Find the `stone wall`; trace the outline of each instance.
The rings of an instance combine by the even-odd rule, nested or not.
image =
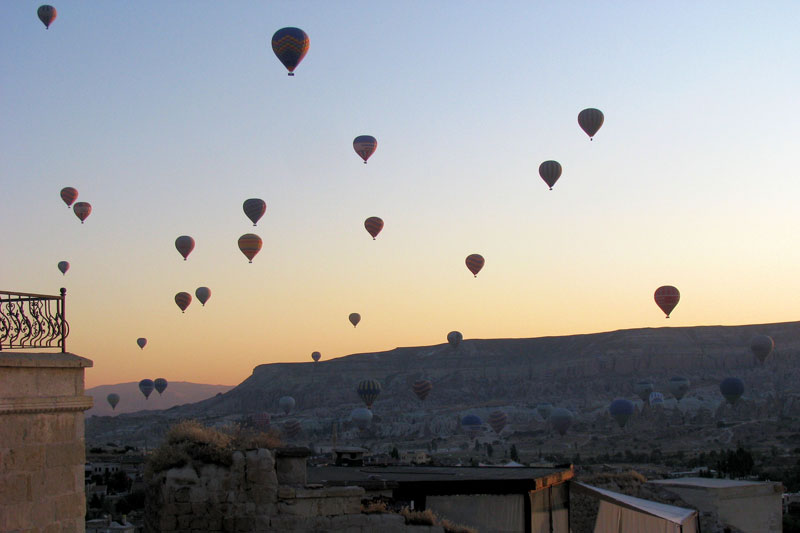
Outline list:
[[[85,445],[84,440],[84,411],[92,407],[92,398],[84,394],[84,368],[93,366],[91,361],[68,353],[16,353],[0,352],[0,532],[83,532],[86,507],[84,488]]]

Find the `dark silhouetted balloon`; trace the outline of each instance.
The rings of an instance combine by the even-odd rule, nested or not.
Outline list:
[[[672,286],[661,286],[654,292],[654,299],[659,308],[664,312],[667,319],[677,305],[680,299],[680,293],[676,287]]]
[[[59,271],[64,275],[66,274],[70,267],[70,263],[66,261],[60,261],[57,266]]]
[[[112,408],[112,410],[115,410],[116,405],[119,403],[120,397],[117,393],[111,393],[107,395],[107,401]]]
[[[244,234],[238,240],[238,245],[240,250],[248,259],[251,264],[253,259],[260,251],[263,243],[260,237],[254,234]]]
[[[91,214],[92,210],[92,206],[87,202],[78,202],[74,204],[73,210],[76,216],[80,219],[82,224],[83,224],[86,218]]]
[[[370,408],[379,395],[382,389],[381,384],[376,380],[362,380],[357,387],[357,392],[362,401],[364,402],[367,408]]]
[[[350,322],[354,327],[354,328],[357,326],[361,319],[361,317],[359,313],[351,313],[348,318]]]
[[[189,255],[193,250],[195,246],[195,242],[193,238],[189,236],[183,235],[176,238],[175,243],[175,247],[182,257],[186,260]]]
[[[316,352],[312,352],[311,356],[313,361],[316,362],[318,362],[321,358],[321,353],[318,351],[314,351]]]
[[[382,219],[378,217],[373,216],[366,219],[364,223],[365,228],[369,234],[373,237],[373,241],[381,231],[383,229],[384,223]]]
[[[195,295],[200,302],[204,306],[206,302],[210,299],[211,295],[211,290],[207,287],[200,287],[195,290]]]
[[[178,307],[184,312],[190,304],[192,300],[192,296],[186,292],[180,292],[175,295],[175,302]]]
[[[719,387],[722,394],[728,403],[734,405],[744,393],[744,384],[741,379],[734,377],[728,377],[721,382]]]
[[[290,439],[295,437],[302,431],[302,427],[299,421],[295,419],[291,419],[284,422],[283,427],[284,434]]]
[[[294,76],[294,70],[304,58],[308,51],[310,44],[309,36],[299,28],[291,27],[287,27],[279,30],[273,35],[271,43],[273,51],[281,63],[287,68],[289,76]]]
[[[258,221],[262,218],[266,210],[266,204],[263,199],[254,198],[244,200],[243,206],[243,210],[246,216],[253,222],[253,226],[256,226]]]
[[[137,338],[137,345],[142,349],[146,346],[147,342],[147,339],[145,338]]]
[[[539,168],[539,173],[541,177],[549,187],[551,191],[553,187],[562,174],[562,167],[557,161],[550,160],[542,162]]]
[[[38,17],[42,23],[46,26],[46,29],[49,29],[49,27],[56,18],[57,16],[57,12],[56,8],[50,5],[43,5],[38,8],[37,13]]]
[[[626,399],[618,398],[611,403],[609,407],[609,414],[616,420],[620,427],[624,427],[627,422],[634,412],[634,407],[633,403]]]
[[[537,405],[536,409],[538,414],[542,417],[543,420],[548,420],[553,408],[552,403],[544,402]]]
[[[420,399],[418,400],[424,401],[432,390],[433,386],[432,382],[428,380],[418,380],[413,383],[412,387],[413,393]]]
[[[489,416],[488,421],[489,426],[499,435],[505,427],[507,423],[507,417],[506,413],[500,410],[491,412]]]
[[[555,408],[550,412],[549,420],[554,429],[561,435],[563,436],[571,425],[574,417],[570,411],[564,408]]]
[[[578,116],[578,122],[580,126],[590,138],[590,141],[604,123],[604,115],[600,110],[592,108],[588,108],[581,111]]]
[[[72,187],[65,187],[60,191],[60,195],[62,199],[68,208],[74,203],[78,196],[78,190]]]
[[[363,160],[365,165],[367,161],[376,150],[377,146],[377,141],[374,136],[366,135],[360,135],[353,140],[353,147],[355,151]]]
[[[483,267],[485,262],[484,258],[479,254],[472,254],[466,257],[465,263],[467,267],[473,274],[476,277]]]
[[[683,398],[688,391],[690,386],[690,381],[686,378],[678,376],[670,378],[668,386],[671,394],[679,401]]]
[[[279,399],[279,405],[280,409],[284,411],[285,414],[289,414],[294,408],[296,404],[295,399],[290,396],[284,396]]]
[[[139,388],[142,393],[147,400],[154,389],[154,384],[153,380],[149,379],[144,379],[139,382]]]
[[[654,390],[654,385],[651,381],[645,380],[637,382],[634,386],[634,390],[635,394],[641,398],[643,402],[648,403],[650,395]]]
[[[458,331],[450,331],[447,336],[447,340],[449,344],[453,349],[457,348],[463,339],[463,335]]]
[[[360,408],[353,409],[350,416],[352,420],[359,429],[366,429],[370,424],[373,418],[373,413],[369,409],[362,407],[358,407]]]
[[[462,428],[465,432],[470,438],[475,438],[482,432],[483,428],[483,422],[478,416],[473,414],[469,414],[462,418],[461,423]]]
[[[751,340],[750,347],[752,352],[762,364],[774,349],[774,341],[771,337],[761,334],[756,336]]]
[[[164,378],[158,378],[154,380],[154,385],[155,389],[159,394],[160,395],[165,391],[168,386],[168,381]]]

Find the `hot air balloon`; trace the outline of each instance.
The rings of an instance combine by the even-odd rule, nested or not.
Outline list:
[[[287,27],[279,30],[273,35],[271,43],[273,51],[282,64],[287,68],[289,76],[294,76],[294,70],[304,58],[308,51],[310,44],[309,36],[303,31],[298,28],[292,27]]]
[[[280,409],[284,411],[285,414],[289,414],[294,408],[296,404],[295,399],[290,396],[284,396],[279,399],[279,405]]]
[[[373,413],[367,408],[360,407],[352,410],[350,415],[351,419],[359,429],[365,429],[369,426],[371,422],[373,417]]]
[[[635,394],[641,398],[643,402],[648,403],[650,395],[654,390],[654,385],[651,381],[645,380],[637,382],[634,386],[634,390]]]
[[[302,428],[301,424],[296,419],[292,419],[286,421],[283,425],[283,429],[286,436],[291,439],[298,435],[301,432]]]
[[[688,379],[683,377],[676,376],[671,378],[670,378],[668,387],[671,394],[679,401],[683,398],[688,391],[690,386],[690,383]]]
[[[154,389],[154,384],[153,380],[149,379],[144,379],[139,382],[139,388],[142,393],[147,400]]]
[[[261,431],[265,431],[269,429],[271,420],[269,413],[265,412],[260,412],[252,416],[253,425]]]
[[[470,439],[477,437],[481,432],[483,428],[483,423],[479,416],[473,414],[469,414],[462,418],[461,423],[462,428]]]
[[[120,399],[119,395],[115,393],[111,393],[107,395],[107,402],[112,406],[112,410],[114,410]]]
[[[744,384],[741,379],[734,377],[728,377],[721,382],[719,387],[722,394],[728,403],[729,403],[733,406],[744,393]]]
[[[620,427],[624,427],[628,420],[632,415],[634,411],[634,407],[633,403],[626,399],[618,398],[611,403],[609,407],[609,414],[616,420]]]
[[[57,14],[57,9],[50,5],[43,5],[38,8],[37,13],[38,17],[42,23],[46,26],[46,29],[49,29],[49,27],[56,18]]]
[[[384,225],[383,219],[374,216],[366,219],[364,223],[365,228],[369,234],[373,237],[373,241],[381,231]]]
[[[473,274],[476,277],[483,267],[485,262],[483,257],[478,254],[472,254],[467,257],[465,262],[467,267]]]
[[[318,351],[314,351],[316,352],[312,352],[311,356],[313,361],[316,362],[318,362],[321,358],[321,353]]]
[[[382,388],[380,383],[376,380],[362,380],[357,387],[357,392],[362,401],[364,402],[367,408],[371,408],[374,402],[380,394]]]
[[[183,235],[176,238],[175,242],[175,246],[177,250],[184,259],[187,260],[188,256],[193,250],[195,246],[195,242],[193,238],[189,236]]]
[[[433,387],[432,382],[428,380],[418,380],[413,383],[412,388],[413,392],[421,401],[425,400],[431,391]]]
[[[655,291],[654,298],[656,303],[661,310],[665,313],[667,319],[677,305],[680,299],[680,294],[677,288],[673,286],[661,286]]]
[[[353,142],[353,147],[355,151],[363,160],[365,165],[367,161],[376,150],[377,146],[377,141],[374,136],[366,135],[360,135],[355,138]]]
[[[145,338],[137,338],[137,345],[142,349],[146,346],[147,342],[147,339]]]
[[[166,379],[162,378],[158,378],[154,380],[154,385],[155,389],[159,394],[160,395],[165,391],[168,385],[168,381]]]
[[[541,177],[549,187],[551,191],[553,187],[562,174],[562,166],[557,161],[550,160],[542,162],[539,168],[539,173]]]
[[[252,263],[252,259],[258,254],[262,247],[262,240],[258,235],[252,234],[243,234],[238,240],[238,245],[241,252],[248,258],[250,263]]]
[[[553,408],[552,403],[544,402],[537,405],[536,409],[538,414],[542,417],[543,420],[548,420]]]
[[[463,339],[463,335],[458,331],[451,331],[447,336],[447,340],[451,347],[455,349],[458,348],[459,344]]]
[[[506,413],[500,410],[491,412],[489,416],[488,421],[489,426],[499,435],[505,427],[507,422],[507,417]]]
[[[64,187],[60,192],[60,196],[68,208],[74,203],[78,196],[78,190],[72,187]]]
[[[66,274],[70,267],[70,263],[66,261],[60,261],[57,265],[59,271],[64,275]]]
[[[86,218],[91,214],[92,210],[91,205],[87,202],[78,202],[74,204],[73,210],[76,216],[80,219],[82,224],[83,224]]]
[[[568,410],[564,408],[556,408],[552,410],[549,418],[550,422],[555,430],[562,436],[566,433],[574,418],[572,413]]]
[[[361,319],[361,317],[359,313],[351,313],[348,318],[351,323],[354,327],[354,328],[357,326]]]
[[[253,222],[253,226],[257,226],[257,223],[264,214],[266,210],[266,204],[263,199],[254,198],[244,200],[243,206],[243,210],[246,216]]]
[[[651,406],[662,406],[664,402],[664,398],[663,393],[656,391],[650,393],[648,401]]]
[[[578,122],[580,126],[590,138],[592,140],[594,136],[603,124],[604,120],[604,115],[600,110],[592,108],[588,108],[581,111],[578,116]]]
[[[755,336],[751,341],[750,345],[751,351],[762,364],[774,349],[774,341],[771,337],[761,334]]]
[[[211,290],[207,287],[200,287],[195,290],[195,295],[200,302],[204,306],[206,302],[210,299],[211,295]]]
[[[192,298],[190,294],[186,292],[179,292],[174,296],[175,302],[182,311],[185,312],[185,309],[191,304]]]

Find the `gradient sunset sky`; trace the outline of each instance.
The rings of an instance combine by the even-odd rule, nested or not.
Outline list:
[[[57,1],[58,19],[45,31],[32,2],[0,2],[0,226],[0,290],[55,294],[67,287],[68,350],[94,361],[86,386],[162,377],[176,381],[237,384],[261,363],[307,361],[316,349],[324,358],[442,342],[452,329],[469,338],[537,337],[643,327],[762,323],[797,320],[799,296],[798,202],[800,2],[644,2],[322,1],[188,2]],[[310,37],[310,51],[291,79],[270,48],[272,33],[285,26],[301,27]],[[62,187],[74,186],[94,210],[83,226],[58,197]],[[681,301],[668,321],[653,302],[653,290],[668,283],[681,289]],[[588,106],[603,110],[606,122],[592,142],[577,125],[577,113]],[[250,231],[262,236],[264,247],[252,264],[237,250],[237,238]],[[537,174],[540,162],[551,159],[560,161],[565,172],[551,192]],[[213,295],[204,308],[195,300],[183,315],[172,298],[208,285]],[[351,147],[354,136],[375,135],[379,148],[365,166]],[[243,200],[264,198],[268,210],[256,229],[242,213]],[[178,235],[192,235],[197,247],[185,262],[173,246]],[[374,242],[362,226],[368,216],[383,217],[386,227]],[[464,258],[478,252],[487,260],[476,280],[466,268]],[[346,320],[351,311],[363,315],[357,329]],[[55,267],[62,259],[72,264],[65,277]],[[136,337],[149,339],[145,350],[137,348]]]

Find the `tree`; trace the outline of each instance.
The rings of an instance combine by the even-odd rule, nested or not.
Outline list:
[[[510,451],[510,457],[513,461],[518,462],[520,462],[520,460],[518,452],[515,444],[512,444]]]

